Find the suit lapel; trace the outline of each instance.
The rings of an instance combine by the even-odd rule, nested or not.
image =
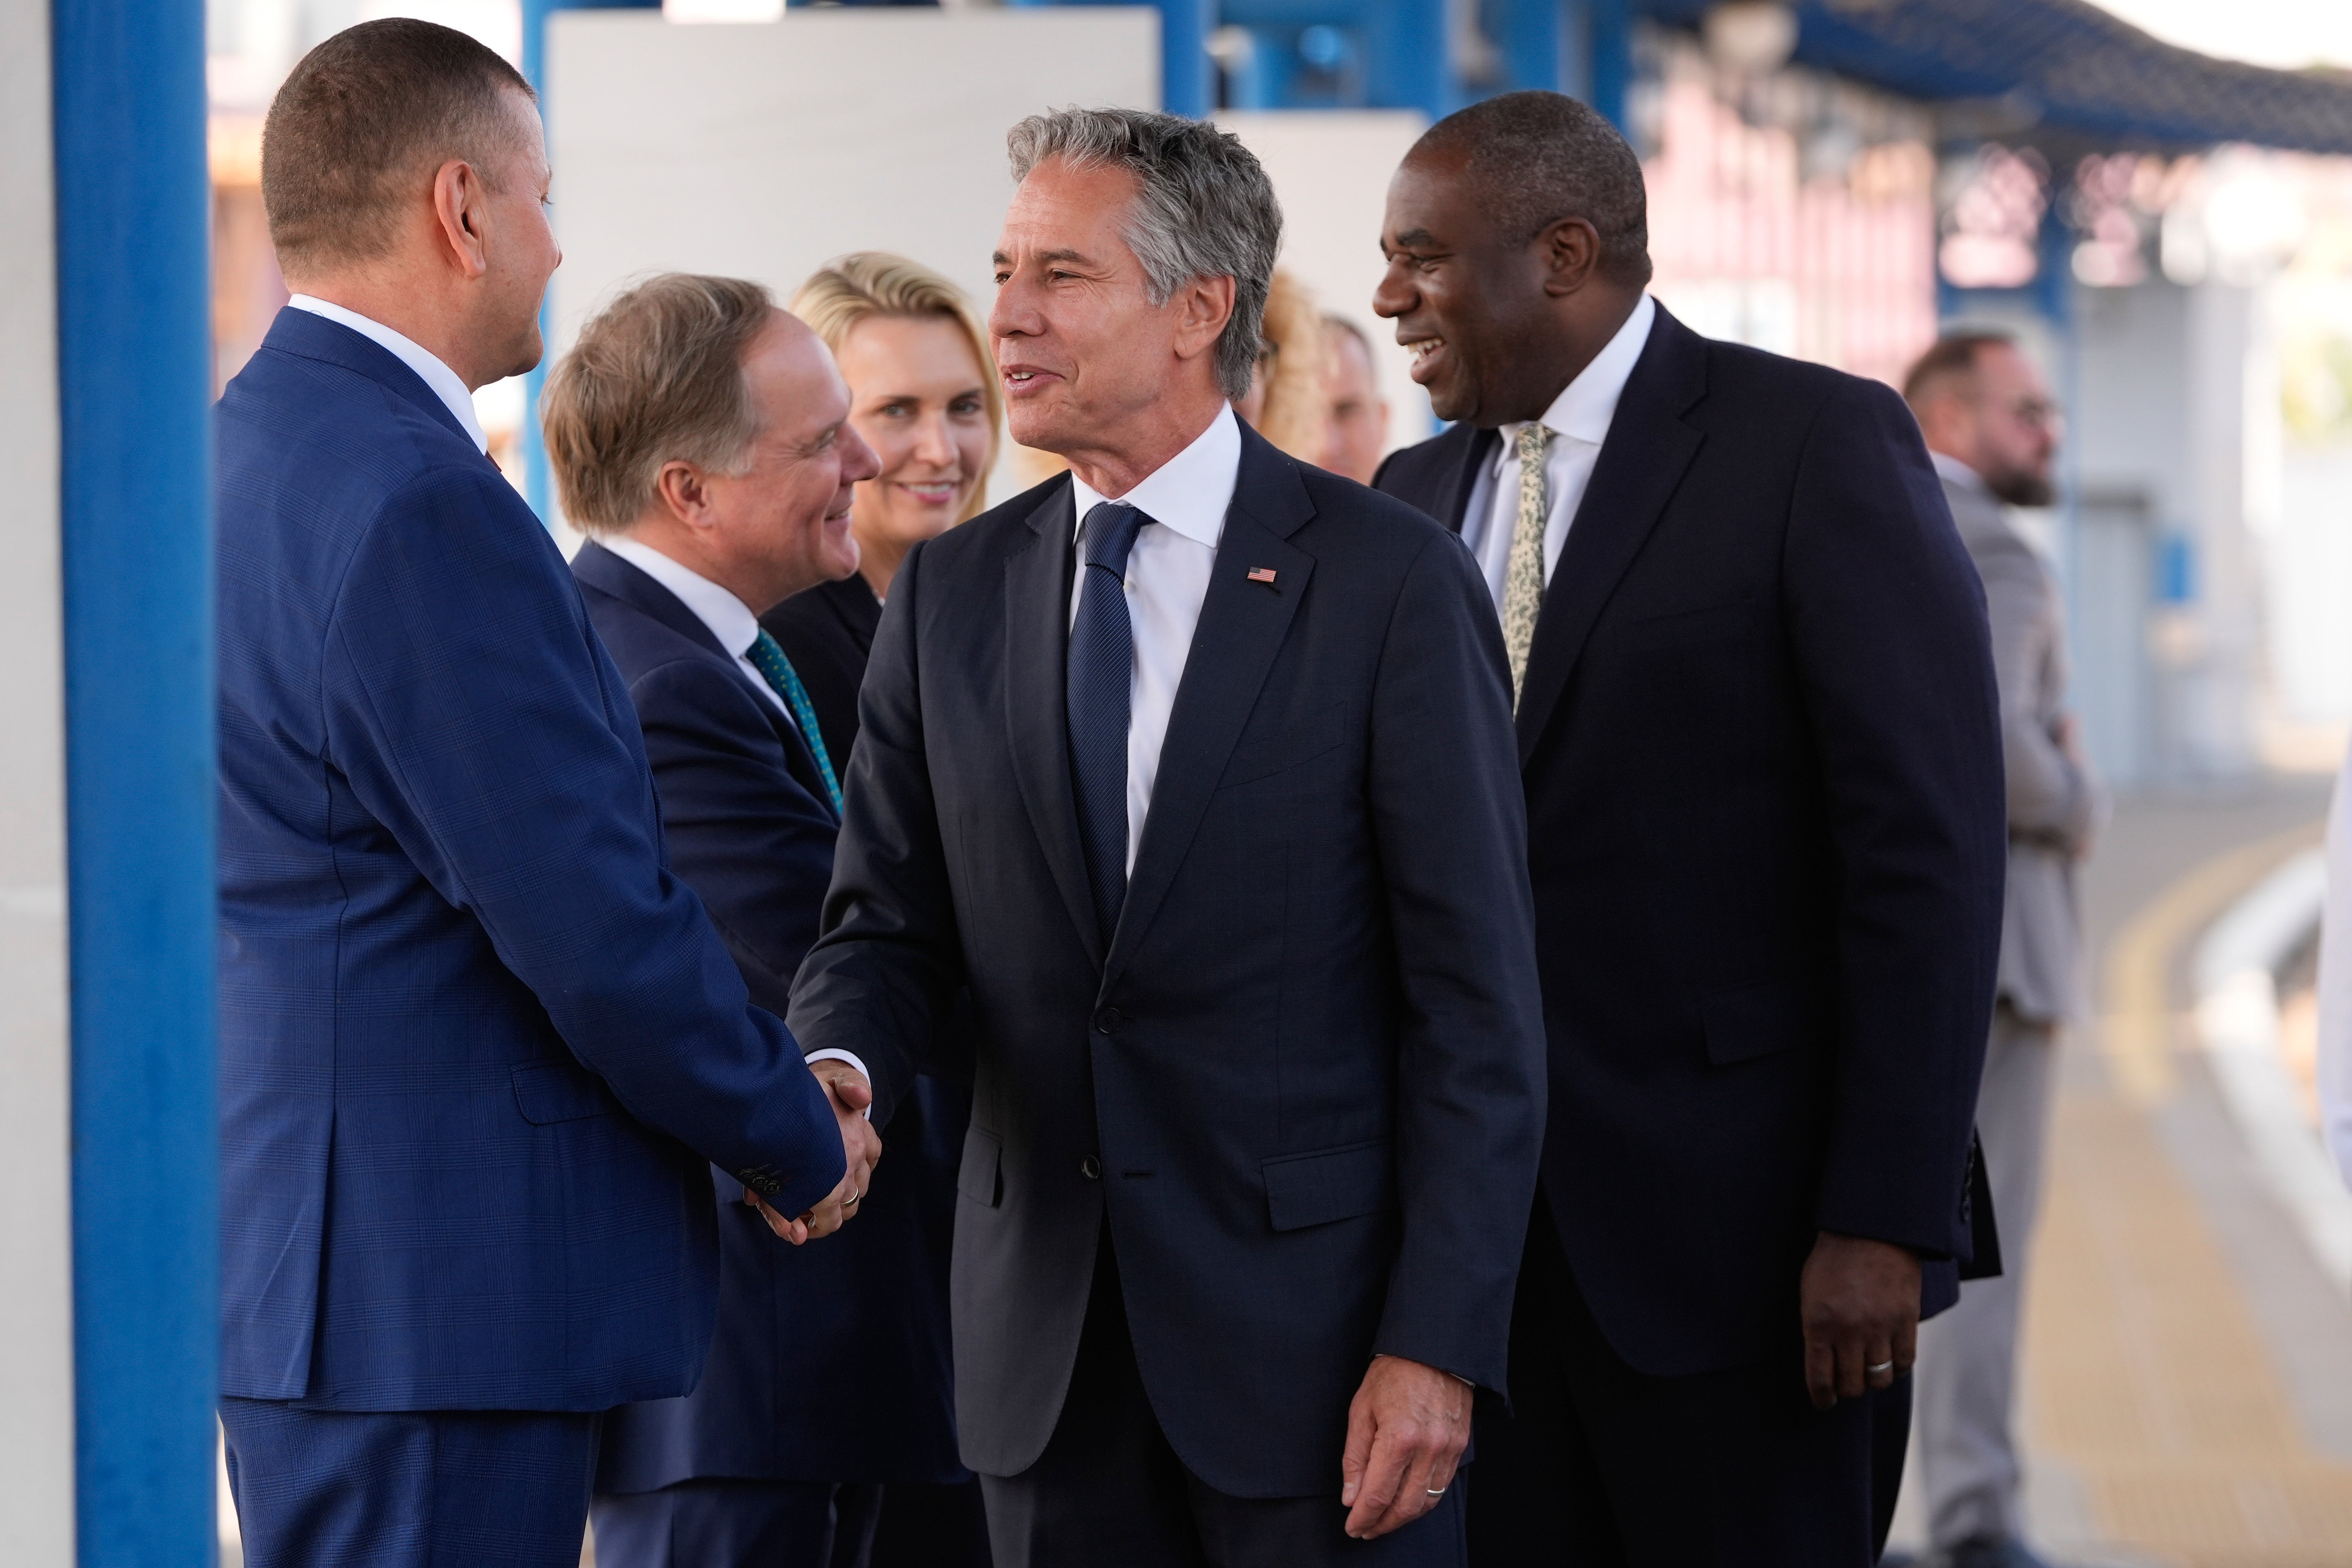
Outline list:
[[[1245,427],[1240,471],[1162,746],[1147,819],[1106,971],[1107,984],[1130,955],[1165,899],[1307,587],[1315,559],[1288,542],[1288,537],[1313,514],[1313,507],[1291,461]],[[1273,567],[1279,588],[1248,580],[1249,572]]]
[[[1648,342],[1624,388],[1588,487],[1575,515],[1536,626],[1517,717],[1520,757],[1524,766],[1548,725],[1601,609],[1650,533],[1701,444],[1702,435],[1680,417],[1705,391],[1705,342],[1660,309]]]
[[[1005,567],[1006,715],[1013,767],[1023,799],[1059,891],[1094,964],[1101,965],[1105,949],[1085,868],[1070,776],[1066,701],[1066,666],[1071,568],[1076,525],[1070,484],[1063,482],[1034,510],[1028,522],[1035,539],[1007,560]]]
[[[787,770],[830,816],[832,807],[812,752],[795,724],[747,677],[732,655],[723,649],[706,624],[668,590],[633,563],[591,540],[583,544],[572,565],[579,580],[622,601],[698,647],[722,668],[749,695],[769,721],[785,752]]]
[[[1494,429],[1476,429],[1468,442],[1460,465],[1453,478],[1453,489],[1442,515],[1450,529],[1458,534],[1463,531],[1467,510],[1481,468],[1490,466],[1500,440],[1500,432]]]

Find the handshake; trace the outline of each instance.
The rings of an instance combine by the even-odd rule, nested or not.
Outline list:
[[[743,1201],[759,1211],[774,1234],[795,1246],[831,1234],[856,1214],[882,1151],[881,1140],[866,1115],[874,1097],[866,1079],[846,1061],[830,1058],[810,1065],[832,1105],[842,1134],[846,1167],[843,1180],[824,1200],[797,1217],[784,1217],[747,1187]]]

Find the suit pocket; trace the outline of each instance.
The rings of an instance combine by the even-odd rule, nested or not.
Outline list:
[[[1300,1229],[1381,1211],[1394,1202],[1395,1179],[1391,1143],[1381,1141],[1267,1160],[1262,1166],[1272,1226],[1276,1232]]]
[[[1219,787],[1227,787],[1278,773],[1339,748],[1344,740],[1344,717],[1341,706],[1334,703],[1276,733],[1244,737],[1234,748],[1219,780]]]
[[[961,1195],[987,1207],[999,1207],[1002,1198],[1002,1142],[997,1137],[974,1126],[968,1130],[958,1176],[958,1190]]]
[[[1812,1005],[1809,990],[1801,984],[1784,980],[1717,990],[1703,996],[1700,1001],[1708,1061],[1718,1066],[1727,1066],[1775,1055],[1822,1036],[1823,1027],[1819,1008]]]
[[[544,1125],[614,1114],[623,1109],[602,1080],[586,1070],[561,1063],[519,1065],[511,1069],[513,1090],[520,1114],[531,1123]]]

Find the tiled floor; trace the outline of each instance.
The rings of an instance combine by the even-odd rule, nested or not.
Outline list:
[[[2284,857],[2316,839],[2326,799],[2317,784],[2280,784],[2231,797],[2127,804],[2086,878],[2086,913],[2100,958],[2100,1020],[2066,1045],[2054,1120],[2049,1196],[2031,1263],[2023,1394],[2032,1470],[2028,1500],[2046,1549],[2060,1561],[2213,1568],[2352,1568],[2352,1305],[2323,1279],[2298,1233],[2269,1198],[2188,1032],[2180,971],[2188,948],[2210,921]]]

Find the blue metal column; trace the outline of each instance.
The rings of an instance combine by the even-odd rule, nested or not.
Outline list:
[[[53,36],[69,909],[79,1562],[82,1568],[200,1568],[216,1550],[213,1412],[217,1383],[217,1176],[215,1050],[215,811],[205,67],[202,0],[53,0]]]
[[[1497,41],[1505,59],[1504,90],[1538,89],[1560,92],[1564,83],[1563,13],[1570,9],[1570,0],[1504,0]]]
[[[548,18],[556,11],[595,9],[659,9],[660,0],[521,0],[522,72],[541,97],[541,118],[546,117],[548,88],[545,68],[545,30]],[[543,522],[553,516],[554,497],[538,412],[548,366],[544,359],[525,376],[525,411],[519,439],[527,500]],[[543,300],[540,322],[543,340],[550,339],[551,316]],[[560,216],[562,188],[561,168],[555,172],[554,201]]]
[[[1207,48],[1209,36],[1216,24],[1214,0],[1154,0],[1162,18],[1162,108],[1166,112],[1198,119],[1210,115],[1215,108],[1213,62]]]
[[[1590,82],[1590,104],[1628,136],[1627,100],[1633,76],[1631,0],[1589,0],[1586,8],[1589,31],[1586,58]]]
[[[1364,15],[1367,51],[1366,82],[1370,102],[1378,107],[1422,109],[1433,122],[1462,106],[1464,97],[1454,68],[1445,0],[1387,0],[1366,6]]]

